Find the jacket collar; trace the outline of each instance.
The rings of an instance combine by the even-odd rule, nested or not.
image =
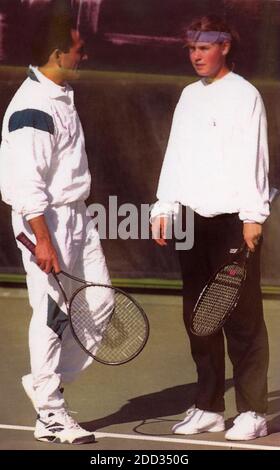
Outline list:
[[[58,99],[66,96],[73,91],[72,87],[68,84],[64,86],[62,86],[58,85],[51,80],[49,79],[39,71],[37,67],[30,65],[28,71],[28,77],[32,80],[41,84],[46,92],[47,92],[48,96],[53,99]]]

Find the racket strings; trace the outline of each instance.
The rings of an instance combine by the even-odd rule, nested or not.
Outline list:
[[[242,283],[244,276],[244,268],[234,264],[225,267],[206,288],[198,302],[195,309],[194,315],[192,319],[191,327],[194,333],[202,336],[211,334],[218,330],[228,314],[237,302],[239,295],[239,289]]]
[[[146,341],[147,335],[147,324],[142,312],[137,305],[128,297],[123,293],[109,287],[91,286],[86,286],[77,293],[72,300],[70,307],[71,313],[71,322],[74,333],[79,341],[94,357],[102,362],[114,364],[125,362],[130,358],[134,357],[142,348]]]
[[[101,343],[97,353],[98,357],[107,358],[108,354],[113,362],[121,361],[128,357],[132,356],[140,348],[141,348],[146,335],[146,326],[142,314],[137,307],[131,300],[120,293],[116,291],[115,296],[115,305],[113,314],[107,326]]]

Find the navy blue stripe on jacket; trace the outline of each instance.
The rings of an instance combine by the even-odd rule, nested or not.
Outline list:
[[[9,120],[8,129],[9,127],[9,133],[25,127],[29,127],[47,132],[53,135],[54,133],[54,124],[52,116],[45,112],[40,110],[30,108],[32,109],[26,109],[19,111],[14,112],[11,116]]]

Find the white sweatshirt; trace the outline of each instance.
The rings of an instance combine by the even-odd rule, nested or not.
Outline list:
[[[226,213],[238,213],[242,221],[263,223],[269,214],[268,160],[267,127],[265,109],[260,95],[256,88],[240,76],[231,72],[220,79],[208,85],[203,79],[188,86],[184,89],[175,111],[169,140],[160,176],[157,193],[158,201],[153,208],[151,216],[170,214],[176,210],[178,202],[189,207],[202,216],[211,217]]]
[[[13,210],[29,219],[42,214],[48,205],[61,205],[80,200],[85,200],[89,194],[91,181],[85,149],[83,130],[74,104],[72,88],[68,85],[64,87],[57,85],[40,73],[38,69],[30,67],[29,76],[20,87],[14,96],[8,107],[4,117],[2,132],[2,141],[0,153],[0,186],[3,200],[12,206]]]

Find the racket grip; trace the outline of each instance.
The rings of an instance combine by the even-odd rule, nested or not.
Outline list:
[[[251,257],[252,253],[250,249],[247,247],[246,246],[245,255],[246,260],[247,260]]]
[[[36,245],[22,232],[15,238],[20,242],[34,255],[35,255],[35,249]]]

